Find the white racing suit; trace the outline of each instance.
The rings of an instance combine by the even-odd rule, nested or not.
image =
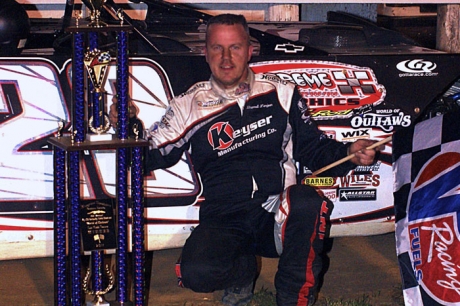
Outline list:
[[[332,204],[311,187],[297,184],[296,162],[300,161],[313,171],[346,156],[347,146],[325,137],[310,119],[307,108],[294,85],[269,74],[254,75],[251,71],[247,81],[230,90],[221,89],[212,78],[208,81],[197,83],[186,92],[172,100],[161,121],[153,125],[149,132],[151,146],[146,159],[147,170],[170,167],[177,162],[185,150],[189,150],[194,168],[201,178],[204,200],[200,207],[200,225],[194,230],[184,246],[180,265],[177,270],[183,285],[197,292],[208,292],[251,283],[257,274],[256,255],[281,258],[275,281],[278,305],[307,305],[309,300],[316,292],[321,263],[320,255],[326,228],[326,221],[332,210]],[[351,163],[347,162],[333,169],[333,174],[342,175],[352,168]]]

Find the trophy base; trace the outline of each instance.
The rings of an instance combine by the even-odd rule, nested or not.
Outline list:
[[[112,140],[113,135],[111,134],[104,133],[102,134],[88,134],[86,135],[86,139],[89,141],[108,141]]]
[[[125,302],[113,301],[115,302],[111,302],[110,305],[113,306],[133,306],[134,304],[134,303],[130,301]]]
[[[105,301],[101,302],[88,302],[87,301],[86,306],[110,306],[110,303],[109,303]]]
[[[86,302],[86,306],[110,306],[111,304],[103,299],[102,296],[98,296],[96,297],[95,297],[94,301],[91,302],[89,301]]]

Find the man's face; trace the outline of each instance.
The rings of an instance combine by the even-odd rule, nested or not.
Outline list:
[[[225,88],[229,88],[233,87],[246,79],[248,74],[248,61],[250,60],[253,49],[253,47],[249,45],[248,36],[242,25],[231,25],[211,24],[207,30],[207,40],[205,52],[206,60],[209,65],[214,78],[219,84]]]

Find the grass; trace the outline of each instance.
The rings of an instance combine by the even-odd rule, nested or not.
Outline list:
[[[342,299],[336,300],[326,299],[324,303],[319,303],[319,305],[326,306],[371,306],[373,305],[371,299],[366,295],[362,296],[362,297],[355,300],[346,300]]]
[[[339,299],[321,298],[314,306],[373,306],[380,305],[393,306],[404,305],[404,301],[398,297],[400,296],[393,297],[393,304],[384,304],[377,302],[380,296],[380,292],[377,292],[370,295],[365,294],[359,298],[353,299]],[[254,298],[248,306],[276,306],[275,294],[264,288],[263,288],[254,294]]]
[[[275,294],[265,288],[261,288],[259,291],[255,292],[254,296],[252,300],[249,305],[250,306],[276,306]]]
[[[405,305],[399,287],[395,287],[391,298],[392,302],[388,302],[388,296],[383,296],[380,291],[371,293],[370,295],[364,293],[361,297],[353,299],[347,299],[341,298],[337,299],[333,299],[326,297],[321,297],[315,304],[315,306],[398,306]],[[266,288],[261,288],[260,290],[256,291],[252,300],[247,306],[277,306],[276,301],[275,294]],[[217,301],[203,301],[199,302],[187,302],[182,306],[221,306],[221,303]],[[384,298],[385,302],[381,302],[381,298]]]

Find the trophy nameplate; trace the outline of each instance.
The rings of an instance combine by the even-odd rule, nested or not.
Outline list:
[[[111,249],[116,249],[117,246],[116,239],[114,209],[112,205],[112,200],[90,200],[92,201],[85,200],[81,205],[81,233],[84,251],[104,250]]]

